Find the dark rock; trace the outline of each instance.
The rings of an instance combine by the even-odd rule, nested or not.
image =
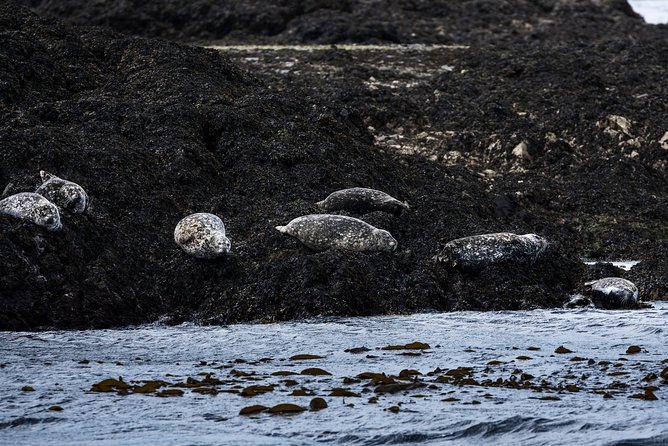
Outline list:
[[[320,0],[306,1],[290,0],[246,1],[222,0],[211,2],[204,0],[165,0],[158,2],[87,2],[83,0],[30,0],[31,6],[42,15],[66,19],[76,24],[106,26],[125,33],[181,40],[243,42],[284,42],[301,43],[384,42],[457,43],[472,39],[480,42],[521,37],[527,39],[559,39],[589,36],[593,33],[604,35],[621,22],[626,26],[641,25],[642,21],[625,0],[504,0],[500,1],[468,0],[449,2],[397,0],[345,1]]]
[[[666,74],[665,27],[646,27],[619,2],[541,1],[391,2],[379,18],[374,2],[187,2],[167,1],[163,4],[31,0],[29,4],[45,15],[67,17],[78,24],[103,24],[124,32],[180,38],[286,42],[489,42],[473,51],[403,54],[402,59],[438,67],[436,74],[411,90],[368,89],[370,76],[389,83],[396,72],[364,66],[353,52],[336,49],[299,55],[305,62],[301,78],[286,76],[261,63],[250,73],[216,51],[117,34],[100,28],[79,28],[40,18],[5,1],[0,8],[0,185],[8,194],[36,189],[42,168],[82,185],[91,199],[88,214],[64,217],[64,231],[55,234],[0,216],[0,329],[104,327],[157,320],[225,323],[254,320],[279,320],[317,315],[367,315],[425,310],[523,309],[562,305],[583,281],[579,257],[638,259],[644,261],[626,276],[658,298],[665,293],[665,225],[667,190],[665,151],[657,141],[664,134],[665,98],[659,87]],[[356,186],[372,187],[409,201],[412,210],[399,218],[378,212],[362,216],[364,221],[393,233],[400,246],[395,254],[328,251],[315,254],[272,228],[315,210],[313,204],[335,190]],[[438,268],[431,259],[448,239],[499,231],[536,232],[555,242],[554,250],[532,269],[496,266],[470,275]],[[233,245],[233,257],[210,261],[187,258],[172,240],[173,227],[184,216],[197,211],[221,214]],[[410,136],[426,129],[455,134],[437,138],[434,157],[394,152],[373,142],[368,126]],[[632,157],[632,146],[595,125],[611,113],[629,118],[643,149]],[[511,149],[526,140],[534,159],[519,171]],[[325,83],[315,66],[326,63],[340,68]],[[363,59],[379,65],[384,54],[365,53]],[[465,163],[444,163],[451,152],[459,152]]]

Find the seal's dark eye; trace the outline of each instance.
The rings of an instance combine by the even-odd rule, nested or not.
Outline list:
[[[54,222],[54,217],[49,217],[46,219],[46,223],[50,225],[51,224]]]

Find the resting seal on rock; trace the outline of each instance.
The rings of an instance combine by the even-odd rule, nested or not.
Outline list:
[[[584,283],[587,286],[591,286],[591,299],[596,307],[608,309],[617,309],[638,307],[638,287],[628,280],[616,277],[609,277]]]
[[[466,237],[453,240],[447,243],[441,252],[436,258],[436,260],[461,269],[480,269],[494,264],[505,263],[512,263],[529,264],[534,263],[547,247],[548,243],[544,238],[534,234],[517,235],[512,233],[495,233]]]
[[[62,229],[59,211],[57,207],[43,196],[35,193],[23,192],[8,197],[0,201],[0,213],[31,222],[50,231],[58,231]]]
[[[43,196],[56,205],[61,209],[65,210],[73,214],[84,213],[88,204],[88,197],[84,189],[79,185],[73,182],[62,179],[45,171],[40,171],[40,175],[43,183],[36,191],[36,193]]]
[[[409,209],[409,205],[396,199],[384,192],[372,189],[356,187],[337,191],[329,195],[326,199],[315,204],[324,212],[330,212],[342,210],[357,214],[363,214],[376,211],[382,211],[398,215],[403,211]]]
[[[284,226],[277,226],[276,229],[281,232],[295,237],[308,247],[317,251],[323,251],[331,248],[349,251],[381,251],[394,252],[397,247],[397,242],[389,232],[374,227],[361,220],[347,216],[323,214],[314,214],[299,217],[294,219]]]
[[[196,213],[183,218],[177,225],[174,231],[174,240],[186,253],[197,258],[206,259],[211,259],[219,257],[229,253],[231,249],[231,245],[230,240],[226,237],[224,223],[218,216],[208,213]]]

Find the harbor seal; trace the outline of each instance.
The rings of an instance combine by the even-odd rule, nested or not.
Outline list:
[[[356,187],[337,191],[330,194],[326,199],[315,204],[324,212],[330,212],[342,210],[357,214],[363,214],[376,211],[382,211],[398,215],[405,210],[409,210],[409,205],[396,199],[384,192],[372,189]]]
[[[65,210],[73,214],[84,213],[88,205],[88,197],[84,189],[79,185],[73,182],[62,179],[45,171],[40,171],[40,175],[43,183],[36,191],[36,193],[43,196],[56,205],[61,209]]]
[[[176,226],[174,232],[174,240],[186,253],[197,258],[204,259],[213,259],[228,254],[231,250],[231,245],[230,240],[226,237],[224,223],[218,216],[208,213],[196,213],[183,218]]]
[[[62,229],[59,211],[57,207],[43,196],[35,193],[23,192],[8,197],[0,201],[0,213],[8,215],[22,220],[31,222],[50,231],[58,231]]]
[[[275,227],[278,231],[295,237],[308,247],[316,251],[323,251],[331,248],[349,251],[381,251],[394,252],[397,247],[397,242],[389,232],[372,226],[361,220],[347,216],[324,214],[313,214],[295,218],[286,225]]]
[[[456,239],[447,243],[441,252],[436,258],[436,260],[461,269],[475,270],[484,268],[493,264],[508,263],[533,264],[547,247],[548,243],[544,238],[534,234],[517,235],[512,233],[496,233],[479,235]]]
[[[614,309],[633,308],[638,306],[638,289],[635,284],[628,280],[616,277],[610,277],[592,281],[586,282],[585,286],[591,286],[591,299],[596,307],[607,309]]]

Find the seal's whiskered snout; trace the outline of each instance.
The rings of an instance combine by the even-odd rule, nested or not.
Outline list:
[[[392,238],[392,239],[388,241],[387,246],[390,248],[389,251],[392,252],[396,251],[398,247],[398,242]]]
[[[219,241],[216,247],[216,251],[220,254],[226,254],[230,252],[231,250],[231,244],[229,240],[225,236],[225,239]]]
[[[62,228],[62,223],[59,216],[54,214],[46,217],[42,226],[51,231],[60,231]]]

